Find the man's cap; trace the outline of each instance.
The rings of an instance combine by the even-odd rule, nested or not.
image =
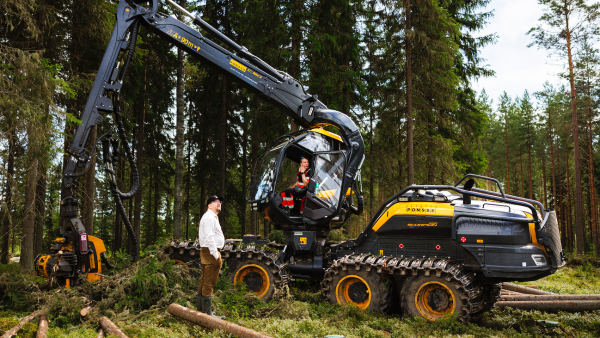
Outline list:
[[[221,197],[219,197],[215,195],[211,196],[210,196],[207,201],[207,205],[208,205],[214,201],[219,200],[222,202],[223,202],[223,198]]]

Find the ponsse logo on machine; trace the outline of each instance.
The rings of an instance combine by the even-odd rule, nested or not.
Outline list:
[[[436,212],[436,208],[429,206],[411,205],[406,206],[406,212],[421,213],[434,213]]]

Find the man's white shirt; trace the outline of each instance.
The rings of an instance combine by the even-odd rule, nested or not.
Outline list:
[[[215,259],[219,259],[218,249],[222,249],[224,247],[225,239],[216,213],[209,209],[202,217],[200,222],[199,231],[199,239],[201,247],[205,247],[209,249],[210,253]]]

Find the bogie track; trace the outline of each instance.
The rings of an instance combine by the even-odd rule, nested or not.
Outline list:
[[[378,283],[369,285],[370,289],[384,290],[376,297],[372,292],[372,304],[362,307],[369,310],[386,312],[390,310],[394,285],[390,282],[393,276],[402,281],[399,292],[401,305],[404,315],[411,316],[423,316],[431,321],[448,316],[454,316],[463,323],[477,321],[482,313],[490,309],[496,301],[499,294],[498,285],[481,285],[476,281],[475,274],[462,265],[457,264],[446,258],[411,258],[383,256],[361,254],[346,256],[334,262],[332,266],[326,271],[322,286],[322,297],[331,303],[344,305],[349,303],[361,307],[361,303],[339,300],[349,296],[352,301],[352,294],[343,282],[343,278],[349,275],[358,275],[367,281],[364,276],[378,277],[369,279]],[[345,292],[339,292],[340,288],[345,288]],[[354,300],[362,300],[355,296]]]

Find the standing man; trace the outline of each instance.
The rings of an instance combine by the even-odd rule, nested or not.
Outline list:
[[[224,320],[225,316],[216,316],[212,311],[212,301],[213,289],[216,284],[222,264],[220,252],[224,245],[225,239],[217,216],[221,209],[223,198],[213,195],[207,199],[207,211],[201,219],[199,229],[199,240],[201,247],[201,280],[197,297],[197,307],[199,311]]]

